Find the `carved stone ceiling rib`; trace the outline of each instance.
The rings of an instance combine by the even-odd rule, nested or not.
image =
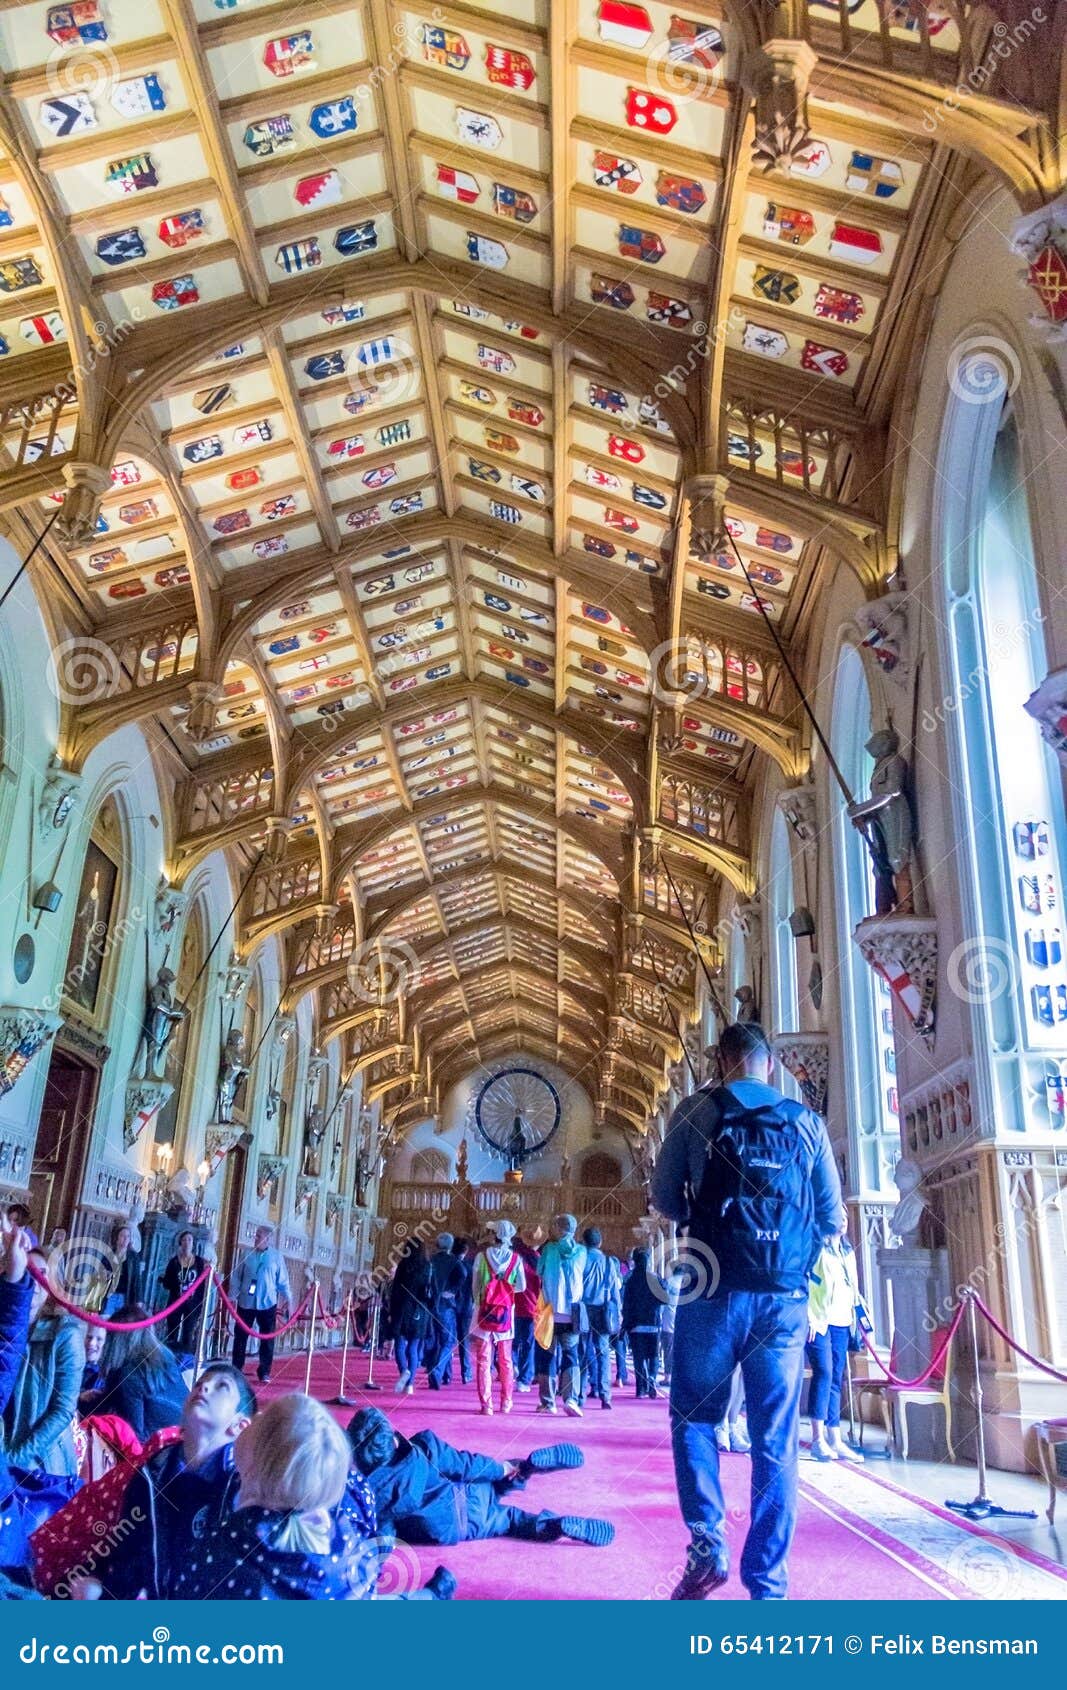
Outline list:
[[[932,140],[839,98],[809,101],[810,140],[767,173],[750,169],[755,52],[772,7],[517,0],[477,6],[342,0],[109,0],[68,11],[0,0],[0,337],[0,493],[21,534],[36,534],[87,463],[107,482],[93,533],[42,549],[63,573],[84,628],[114,666],[106,687],[66,719],[66,748],[79,756],[117,721],[156,715],[185,760],[175,873],[217,845],[272,848],[246,898],[246,934],[287,929],[293,971],[321,984],[323,1017],[347,1028],[355,1010],[336,981],[368,943],[412,951],[402,1075],[417,1089],[512,1040],[587,1071],[606,1117],[641,1123],[632,1088],[651,1102],[677,1030],[655,974],[686,958],[690,1016],[696,973],[681,910],[713,927],[722,876],[749,891],[748,790],[761,752],[803,774],[801,722],[767,623],[795,642],[824,551],[846,557],[874,592],[890,566],[877,452],[899,362],[892,343],[940,206]],[[810,3],[788,7],[835,75],[840,61],[949,83],[957,71],[959,9]],[[697,545],[691,477],[728,476],[723,516],[738,548]],[[306,970],[295,947],[318,919],[321,958]],[[664,948],[642,964],[640,930]],[[657,868],[667,850],[678,895]]]

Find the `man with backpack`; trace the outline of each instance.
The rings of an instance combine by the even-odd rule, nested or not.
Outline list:
[[[674,1461],[680,1505],[691,1535],[685,1569],[671,1599],[702,1600],[728,1580],[728,1560],[716,1427],[726,1416],[735,1366],[741,1365],[753,1451],[750,1525],[741,1560],[740,1577],[753,1600],[786,1597],[786,1562],[796,1518],[799,1405],[808,1327],[808,1273],[823,1243],[839,1226],[841,1183],[822,1119],[770,1086],[771,1051],[764,1030],[753,1021],[725,1027],[719,1043],[720,1082],[706,1084],[679,1105],[672,1116],[651,1180],[651,1199],[658,1212],[688,1229],[688,1267],[676,1314],[670,1399]]]

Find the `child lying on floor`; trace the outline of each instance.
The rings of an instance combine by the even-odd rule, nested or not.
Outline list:
[[[602,1547],[614,1540],[614,1526],[604,1520],[548,1512],[528,1513],[500,1500],[508,1490],[524,1486],[532,1474],[582,1466],[584,1457],[577,1445],[559,1444],[535,1450],[522,1461],[501,1462],[485,1455],[457,1450],[428,1429],[414,1434],[410,1440],[396,1433],[385,1414],[374,1407],[357,1411],[347,1429],[355,1470],[366,1477],[375,1497],[380,1531],[392,1533],[407,1543],[443,1545],[502,1536],[550,1543],[566,1538]]]

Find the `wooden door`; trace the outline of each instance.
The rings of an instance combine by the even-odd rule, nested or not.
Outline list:
[[[34,1158],[30,1177],[31,1209],[38,1234],[46,1244],[53,1229],[61,1226],[69,1231],[78,1199],[88,1152],[99,1070],[61,1047],[53,1047],[41,1109]]]

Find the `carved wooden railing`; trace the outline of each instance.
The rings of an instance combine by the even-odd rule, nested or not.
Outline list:
[[[721,698],[766,712],[781,673],[781,665],[761,652],[743,649],[736,641],[691,633],[686,637],[685,692],[697,701],[702,697]]]
[[[988,37],[989,7],[984,0],[907,0],[893,5],[890,0],[866,0],[858,6],[855,0],[798,0],[801,33],[820,53],[837,55],[860,65],[876,65],[885,70],[926,78],[941,83],[954,84],[981,73],[984,46]],[[992,69],[986,80],[993,83],[996,74]],[[1020,46],[1029,36],[1024,33]]]
[[[117,659],[119,679],[115,690],[143,689],[153,687],[190,673],[195,666],[198,646],[198,627],[195,614],[163,624],[157,628],[116,638],[108,642]]]
[[[355,919],[349,906],[323,934],[306,928],[299,930],[294,937],[294,949],[296,960],[294,971],[297,976],[305,976],[330,967],[348,958],[353,950],[356,938]]]
[[[684,924],[685,916],[693,926],[706,919],[708,890],[706,883],[695,885],[673,872],[673,889],[664,870],[644,873],[641,878],[641,900],[643,909]]]
[[[684,776],[668,773],[660,780],[658,799],[658,817],[665,824],[717,844],[739,848],[740,838],[736,805],[721,789]]]
[[[850,437],[831,425],[807,423],[793,406],[779,410],[765,403],[755,403],[742,397],[726,397],[727,469],[732,477],[744,472],[775,483],[779,488],[797,490],[835,502],[841,501],[845,476],[853,448]]]
[[[249,918],[258,919],[281,913],[295,905],[317,899],[321,889],[321,862],[318,853],[295,862],[265,866],[256,873],[248,894]]]
[[[511,1219],[527,1241],[538,1246],[548,1237],[552,1217],[563,1212],[576,1215],[580,1228],[593,1224],[601,1230],[606,1248],[621,1255],[632,1250],[648,1207],[643,1188],[626,1186],[607,1188],[589,1187],[571,1183],[548,1184],[529,1179],[518,1185],[501,1181],[472,1185],[466,1182],[392,1181],[384,1186],[379,1211],[390,1220],[380,1236],[380,1260],[384,1260],[395,1247],[398,1236],[418,1236],[429,1241],[440,1230],[482,1241],[490,1221],[503,1215]]]
[[[199,834],[243,817],[269,812],[273,806],[275,781],[273,763],[265,762],[255,767],[230,775],[207,776],[194,783],[188,803],[185,830],[188,834]]]

